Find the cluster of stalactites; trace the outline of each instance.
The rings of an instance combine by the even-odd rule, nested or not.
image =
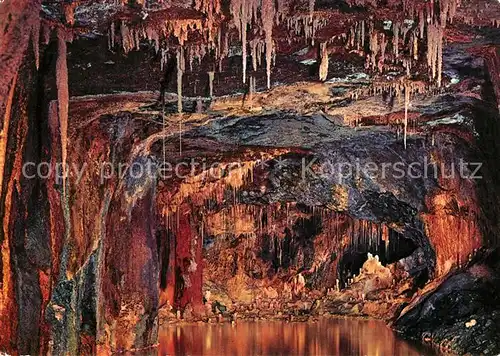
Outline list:
[[[375,250],[388,249],[391,236],[391,230],[387,224],[355,219],[344,213],[334,211],[320,207],[311,207],[308,212],[298,211],[294,202],[268,204],[264,206],[239,204],[228,207],[212,215],[209,204],[205,207],[201,224],[208,235],[227,236],[237,235],[257,239],[249,239],[244,243],[253,246],[259,238],[275,238],[277,243],[273,247],[278,257],[282,255],[283,246],[281,242],[285,238],[295,239],[294,234],[287,234],[286,230],[293,230],[294,224],[300,223],[298,219],[309,218],[321,224],[322,230],[320,240],[324,243],[323,248],[330,252],[335,252],[341,256],[347,248]],[[329,258],[325,255],[316,260],[314,268]]]
[[[273,40],[273,28],[275,24],[279,24],[287,12],[287,2],[283,0],[231,0],[230,5],[230,12],[233,18],[234,23],[239,32],[240,38],[242,45],[242,76],[243,83],[246,83],[247,75],[248,35],[248,29],[253,24],[260,26],[262,32],[264,32],[264,36],[266,59],[267,87],[271,88],[271,68],[275,53],[275,44]],[[309,15],[294,16],[287,19],[288,28],[293,30],[298,35],[304,34],[307,39],[311,39],[314,45],[314,36],[317,30],[325,25],[325,20],[314,18],[313,14],[315,5],[315,0],[308,0]],[[253,69],[255,70],[257,62],[254,55],[256,52],[255,44],[251,42],[252,50]]]
[[[207,18],[206,27],[208,30],[208,36],[209,42],[213,42],[214,38],[214,19],[215,15],[219,15],[221,12],[221,0],[194,0],[194,6],[196,10],[204,13]]]
[[[346,42],[348,48],[357,50],[365,55],[366,59],[365,68],[383,73],[387,65],[396,64],[401,64],[406,70],[407,75],[410,76],[413,63],[419,60],[419,51],[423,47],[419,44],[425,39],[427,47],[426,55],[430,78],[436,81],[437,86],[441,86],[442,55],[443,46],[444,28],[438,23],[427,23],[422,13],[418,25],[413,25],[413,22],[400,23],[396,22],[390,25],[390,30],[376,30],[374,23],[367,23],[363,21],[354,24],[349,31]],[[408,50],[400,47],[402,43],[407,43],[409,47]],[[402,53],[408,53],[405,57]],[[388,60],[392,56],[392,61]]]
[[[211,46],[203,42],[199,43],[195,43],[184,46],[185,54],[186,69],[189,68],[189,71],[193,72],[194,64],[196,63],[200,65],[205,57],[210,54]],[[160,49],[160,69],[163,71],[166,67],[168,61],[171,55],[170,50],[166,45]]]
[[[119,24],[120,30],[119,35],[120,33],[119,39],[124,52],[127,53],[133,50],[138,50],[140,47],[140,42],[142,39],[146,39],[154,43],[156,51],[159,52],[160,48],[160,38],[168,38],[171,34],[176,38],[182,47],[187,40],[189,32],[193,30],[202,31],[202,20],[198,19],[168,20],[164,22],[162,26],[158,27],[144,25],[136,26],[130,26],[124,20]],[[116,24],[112,22],[108,34],[108,43],[110,48],[114,48],[116,41]]]
[[[248,33],[248,29],[252,24],[261,25],[265,38],[266,67],[267,77],[267,87],[270,88],[271,84],[271,66],[274,48],[273,33],[273,29],[277,12],[276,4],[274,0],[232,0],[230,6],[230,10],[235,25],[239,32],[242,49],[243,83],[246,83],[247,73]],[[255,47],[252,47],[253,69],[256,70]]]
[[[253,181],[253,171],[257,162],[253,161],[222,164],[216,167],[211,167],[197,175],[190,177],[183,182],[177,191],[165,191],[165,196],[160,197],[161,201],[165,203],[162,209],[162,215],[165,217],[178,211],[179,206],[188,201],[192,207],[202,207],[210,202],[214,202],[221,203],[227,200],[227,192],[233,192],[233,204],[238,204],[238,190],[246,184]]]
[[[161,68],[164,68],[169,56],[169,49],[162,45],[162,39],[167,39],[171,35],[177,38],[179,45],[187,49],[186,60],[192,70],[193,59],[201,60],[208,51],[214,50],[216,59],[219,64],[219,71],[222,70],[222,60],[228,56],[229,48],[229,29],[224,30],[224,24],[215,24],[214,15],[221,15],[221,0],[194,0],[194,9],[206,14],[206,20],[196,19],[180,19],[167,20],[160,26],[153,26],[146,23],[133,26],[122,20],[119,24],[112,23],[108,32],[108,43],[110,49],[115,47],[117,42],[125,53],[139,49],[141,41],[146,39],[152,42],[157,52],[161,54]],[[243,84],[247,82],[247,71],[248,47],[250,46],[252,61],[252,66],[255,72],[262,61],[261,55],[265,53],[267,81],[267,87],[271,88],[271,68],[276,58],[276,45],[273,39],[273,29],[288,12],[288,2],[284,0],[231,0],[229,8],[232,18],[232,22],[238,30],[242,47]],[[309,14],[287,17],[288,30],[293,30],[296,35],[303,35],[314,44],[314,39],[316,31],[326,25],[326,20],[314,17],[315,0],[304,0],[309,9]],[[192,48],[186,45],[189,32],[196,30],[203,34],[208,31],[208,40]],[[256,26],[253,32],[261,34],[248,42],[248,32],[252,26]]]
[[[289,31],[292,31],[293,35],[298,36],[304,36],[306,41],[309,42],[309,40],[313,46],[314,44],[317,31],[326,26],[327,20],[323,18],[312,16],[314,15],[297,15],[295,16],[291,16],[287,18],[287,26]]]
[[[252,67],[255,72],[262,63],[262,57],[265,52],[266,46],[265,42],[261,39],[257,37],[253,39],[249,42],[250,48],[250,52],[252,59]]]
[[[369,6],[376,7],[377,5],[377,1],[375,0],[348,0],[347,2],[349,5],[350,6],[356,7],[361,6]]]
[[[248,28],[254,20],[258,19],[258,11],[260,0],[232,0],[230,6],[230,11],[232,16],[235,24],[239,32],[240,40],[242,44],[242,68],[243,66],[242,77],[243,83],[246,83],[247,67],[247,42]]]
[[[439,25],[434,24],[430,24],[427,28],[427,64],[430,69],[431,77],[437,80],[438,86],[441,86],[442,70],[442,62],[443,40],[443,28]]]
[[[460,3],[460,0],[442,0],[438,1],[434,1],[426,2],[424,7],[430,18],[433,18],[438,15],[440,23],[445,24],[448,20],[451,22],[456,12],[456,10]],[[422,9],[422,4],[420,2],[409,0],[402,0],[401,4],[393,3],[392,6],[398,7],[402,5],[405,17],[410,18],[414,18],[417,12]],[[351,6],[361,6],[380,7],[376,0],[348,0],[347,3]]]
[[[385,55],[388,42],[384,33],[375,32],[372,27],[369,32],[369,54],[367,54],[365,67],[374,70],[378,69],[379,72],[383,72],[385,61]]]
[[[424,94],[428,93],[431,89],[430,85],[422,81],[414,81],[408,80],[404,78],[398,81],[384,82],[374,82],[370,87],[362,88],[356,90],[351,93],[351,99],[358,99],[361,97],[367,97],[385,94],[388,94],[397,98],[402,97],[402,96],[407,88],[411,96],[416,95]]]
[[[403,22],[389,22],[390,30],[378,31],[372,22],[368,24],[364,21],[357,22],[351,28],[347,38],[347,47],[364,52],[367,58],[366,63],[367,68],[383,72],[386,61],[386,50],[388,43],[392,48],[393,63],[401,63],[409,76],[414,62],[419,60],[419,51],[425,47],[420,45],[423,40],[426,45],[426,56],[430,79],[435,80],[437,86],[441,86],[442,56],[444,32],[447,23],[452,21],[460,0],[443,0],[435,3],[431,2],[422,7],[416,8],[413,2],[403,2],[405,14],[412,20],[407,19]],[[356,0],[350,5],[373,5],[373,1]],[[409,45],[408,52],[400,48],[401,42]],[[410,53],[407,57],[400,55],[404,52]],[[365,45],[366,40],[368,44],[367,49]],[[392,35],[392,39],[387,37]]]
[[[195,60],[200,64],[203,59],[208,53],[209,49],[206,44],[202,43],[197,43],[187,46],[187,62],[189,65],[189,70],[193,72],[193,64]]]
[[[409,27],[396,23],[392,25],[392,31],[387,32],[377,30],[373,22],[367,22],[363,20],[355,23],[350,29],[346,39],[346,45],[349,49],[353,49],[361,53],[366,57],[365,68],[382,73],[384,70],[390,56],[392,55],[393,63],[401,62],[405,63],[405,59],[400,57],[400,42],[401,38],[404,40],[406,36],[412,36]]]
[[[134,0],[135,4],[138,5],[145,6],[147,5],[147,1],[145,0]],[[124,5],[128,5],[132,3],[132,1],[131,0],[115,0],[118,4],[121,1],[121,4]]]
[[[371,87],[363,89],[359,89],[351,93],[351,98],[356,100],[362,97],[368,97],[378,95],[387,94],[400,100],[404,99],[404,111],[403,134],[404,147],[406,148],[407,144],[407,136],[409,124],[409,110],[412,97],[419,94],[424,94],[430,91],[431,89],[429,85],[420,81],[412,81],[405,79],[403,79],[397,82],[390,82],[374,83]],[[351,123],[356,126],[357,122]]]

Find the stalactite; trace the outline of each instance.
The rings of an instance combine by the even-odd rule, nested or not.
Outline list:
[[[438,86],[442,85],[441,84],[442,58],[443,34],[443,28],[438,24],[429,24],[427,28],[427,63],[430,69],[432,79],[437,79]]]
[[[74,1],[70,3],[62,3],[63,11],[66,23],[72,26],[74,25],[75,21],[75,16],[74,18],[75,13],[75,9],[79,2],[78,1]]]
[[[435,78],[435,65],[436,47],[435,43],[436,39],[436,35],[437,27],[433,24],[432,24],[427,27],[427,64],[431,73],[431,78]]]
[[[161,71],[163,71],[167,63],[168,59],[168,49],[164,48],[162,48],[161,53],[161,58],[160,63]]]
[[[443,48],[443,28],[439,28],[439,32],[437,46],[437,83],[438,87],[441,87],[442,78],[442,74]]]
[[[247,57],[247,30],[250,23],[253,15],[256,11],[257,5],[257,1],[253,0],[232,0],[230,6],[230,11],[239,32],[242,45],[242,54],[243,76],[243,83],[246,83]]]
[[[258,41],[255,37],[250,43],[251,52],[252,62],[252,67],[255,72],[257,69],[257,45]]]
[[[424,37],[426,20],[422,9],[421,11],[420,9],[418,17],[419,19],[419,34],[421,39],[425,38]]]
[[[379,51],[378,34],[373,28],[373,24],[369,30],[369,37],[370,41],[369,45],[370,49],[370,55],[368,65],[369,68],[370,66],[373,70],[378,67],[377,66],[377,61],[376,59]]]
[[[410,100],[410,89],[408,85],[405,85],[405,90],[404,88],[405,96],[405,108],[404,127],[404,147],[406,150],[407,144],[407,137],[408,117],[408,108]]]
[[[134,46],[135,49],[138,50],[140,49],[140,35],[138,30],[134,30],[133,32]],[[158,51],[159,50],[155,51],[158,52]]]
[[[265,32],[266,56],[267,89],[271,88],[271,65],[273,50],[273,29],[275,14],[275,7],[274,0],[262,0],[262,4],[261,13],[262,18],[263,28]],[[314,0],[309,0],[313,3],[314,8]]]
[[[316,32],[327,24],[327,20],[323,18],[319,18],[315,17],[313,18],[309,15],[295,15],[297,16],[292,16],[287,19],[287,26],[288,30],[293,31],[295,36],[299,36],[303,33],[306,41],[311,40],[311,44],[314,45],[314,40]]]
[[[365,23],[364,19],[361,23],[361,47],[364,51],[365,43]]]
[[[419,57],[418,56],[418,38],[417,34],[414,33],[413,36],[413,58],[416,62],[417,61]]]
[[[61,144],[61,150],[63,170],[63,194],[66,194],[66,173],[67,150],[68,144],[68,121],[69,99],[68,78],[67,55],[66,35],[61,28],[58,32],[58,55],[56,65],[56,76],[58,99],[59,122],[60,126]]]
[[[395,60],[396,62],[399,56],[399,31],[400,27],[399,23],[395,22],[393,26],[393,51],[395,58]]]
[[[193,52],[194,52],[194,50],[193,46],[189,46],[187,49],[187,62],[189,65],[189,71],[193,72],[193,63],[195,56]]]
[[[50,26],[44,23],[42,27],[42,42],[44,45],[48,45],[50,41],[51,32],[52,30]]]
[[[13,102],[14,94],[17,82],[17,75],[15,75],[12,82],[10,84],[10,88],[6,99],[6,103],[5,114],[3,120],[3,124],[0,133],[0,195],[1,195],[3,188],[4,171],[5,167],[7,151],[7,145],[9,134],[9,130],[11,115],[12,106]]]
[[[248,90],[248,94],[246,98],[244,96],[244,101],[243,106],[245,106],[251,108],[253,103],[253,99],[255,90],[255,78],[254,76],[250,76],[249,79]]]
[[[110,49],[114,48],[115,46],[115,25],[113,21],[110,26],[110,45]]]
[[[288,12],[289,8],[289,4],[288,4],[287,0],[276,0],[276,19],[278,26],[285,17]]]
[[[243,6],[242,16],[241,31],[242,53],[242,61],[243,71],[242,69],[243,74],[241,75],[243,75],[242,79],[243,83],[246,83],[247,60],[247,34],[248,20],[247,7]]]
[[[212,42],[214,38],[213,28],[214,26],[214,15],[220,13],[221,9],[221,5],[220,0],[195,0],[195,9],[202,12],[206,14],[207,18],[206,27],[208,30],[208,42]]]
[[[326,81],[328,74],[329,60],[327,44],[326,42],[320,44],[320,56],[321,62],[320,60],[319,75],[319,79],[322,81]]]
[[[380,45],[380,56],[377,64],[379,72],[382,73],[384,68],[385,59],[385,55],[386,51],[387,43],[386,39],[385,34],[381,34]]]
[[[209,97],[212,98],[213,96],[213,85],[214,77],[215,73],[212,71],[210,72],[208,72],[209,84]]]
[[[260,40],[257,44],[257,65],[260,66],[262,65],[262,57],[265,50],[265,43],[262,43]]]
[[[33,49],[35,57],[35,63],[37,71],[39,69],[40,61],[40,41],[41,21],[39,17],[36,21],[34,21],[32,30],[31,35],[32,37]]]
[[[121,35],[122,47],[125,53],[126,54],[134,48],[133,42],[133,38],[131,35],[130,30],[125,21],[122,21],[120,28]]]
[[[182,98],[182,81],[185,68],[184,48],[180,47],[177,52],[177,84],[178,106],[178,113],[182,113],[183,109]]]

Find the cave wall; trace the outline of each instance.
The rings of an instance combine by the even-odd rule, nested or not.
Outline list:
[[[0,323],[2,330],[0,343],[7,352],[36,353],[46,344],[46,333],[48,326],[44,319],[44,310],[49,297],[51,285],[51,257],[49,213],[47,197],[48,193],[45,183],[37,180],[28,180],[21,174],[24,162],[39,162],[45,158],[50,143],[47,139],[47,121],[42,114],[44,103],[44,72],[37,74],[35,50],[28,47],[33,28],[37,26],[38,21],[37,9],[40,3],[36,1],[21,1],[6,5],[10,8],[2,8],[1,65],[0,71],[3,77],[0,87],[0,114],[2,118],[1,149],[1,168],[0,189],[2,229],[0,233],[1,249],[0,278]]]

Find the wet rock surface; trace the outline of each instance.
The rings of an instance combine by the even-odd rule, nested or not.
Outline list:
[[[408,336],[433,345],[443,351],[461,354],[496,354],[500,347],[500,315],[498,311],[499,300],[498,287],[499,250],[495,250],[491,251],[481,251],[464,267],[447,276],[442,282],[426,293],[422,293],[406,307],[395,321],[393,327],[399,332]]]

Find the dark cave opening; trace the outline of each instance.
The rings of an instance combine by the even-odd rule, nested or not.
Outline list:
[[[384,265],[391,264],[411,255],[418,247],[411,239],[407,238],[402,234],[392,229],[389,229],[389,238],[387,242],[383,241],[382,236],[380,236],[376,244],[361,244],[363,243],[354,244],[348,249],[343,254],[340,258],[338,266],[338,274],[341,287],[345,287],[348,280],[359,274],[362,267],[368,258],[368,253],[379,257],[380,262]]]

